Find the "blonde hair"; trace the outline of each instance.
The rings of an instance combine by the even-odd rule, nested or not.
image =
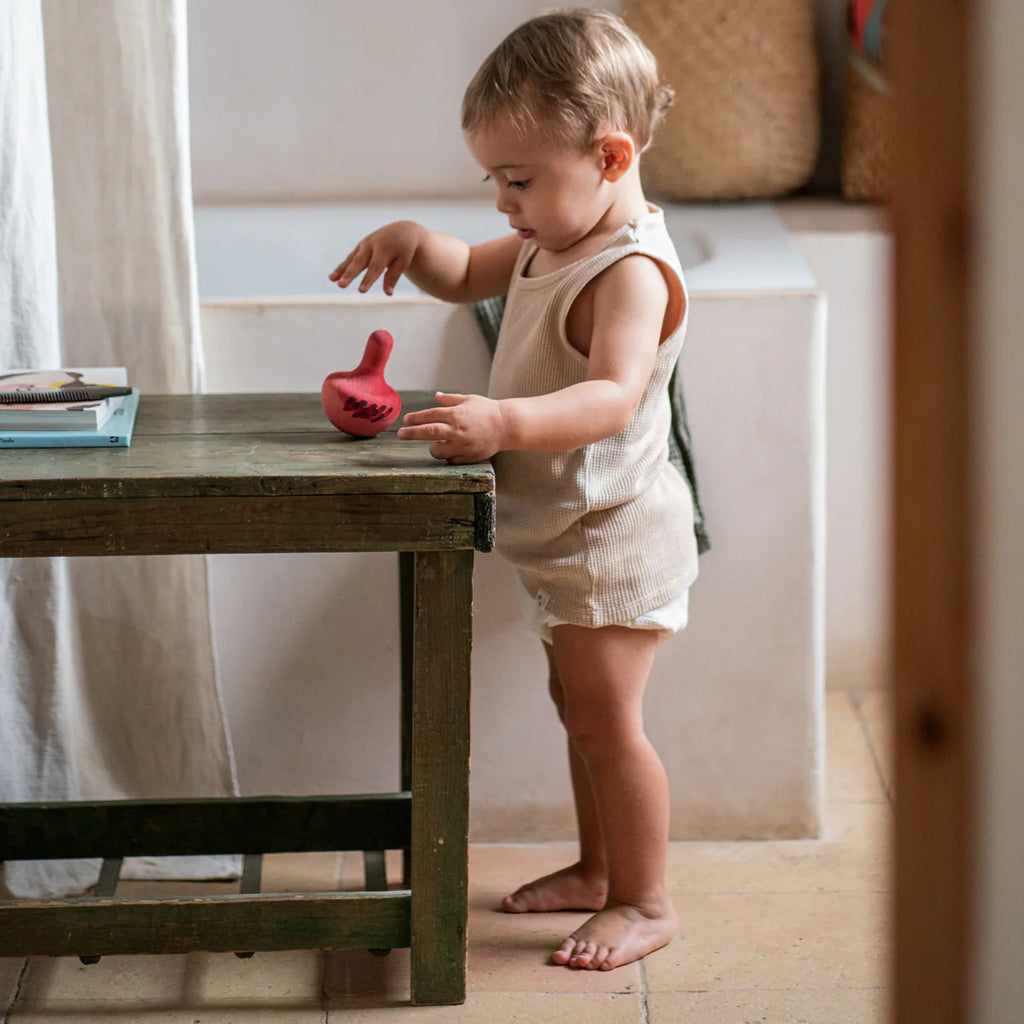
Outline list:
[[[506,115],[520,134],[533,130],[547,131],[561,140],[586,145],[608,130],[628,131],[639,152],[648,147],[655,127],[673,101],[672,88],[659,82],[657,64],[647,47],[616,15],[603,10],[573,9],[553,12],[529,20],[510,33],[485,60],[465,91],[462,108],[462,130],[473,131]]]

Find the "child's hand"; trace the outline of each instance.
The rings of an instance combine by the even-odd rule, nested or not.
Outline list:
[[[406,424],[397,432],[400,439],[432,441],[429,453],[438,459],[454,463],[468,463],[486,460],[505,446],[506,431],[499,402],[479,395],[466,395],[437,392],[435,396],[441,407],[406,414],[402,421]]]
[[[348,256],[330,274],[328,278],[344,288],[365,269],[365,274],[358,290],[365,293],[384,272],[383,287],[386,294],[392,294],[396,283],[411,262],[421,242],[423,229],[413,221],[401,221],[386,225],[361,240]]]

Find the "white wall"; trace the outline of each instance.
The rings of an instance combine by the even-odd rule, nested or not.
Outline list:
[[[351,0],[192,0],[188,7],[194,187],[197,201],[483,196],[481,174],[465,150],[459,122],[462,93],[482,59],[517,24],[553,5],[533,0],[505,0],[500,4],[444,0],[395,0],[376,6]],[[610,6],[584,0],[577,6]]]
[[[504,0],[499,4],[467,0],[396,0],[376,6],[351,0],[192,0],[188,3],[194,188],[199,202],[482,196],[479,171],[465,153],[458,121],[463,90],[482,59],[516,24],[548,9],[564,5],[621,10],[619,0],[576,0],[563,4],[532,0]],[[816,4],[823,61],[823,131],[821,160],[813,181],[821,188],[837,183],[843,77],[843,0],[805,0]]]
[[[890,475],[889,471],[892,310],[891,282],[892,238],[877,218],[844,216],[836,227],[811,227],[805,214],[789,236],[828,298],[826,414],[827,456],[827,535],[825,636],[827,685],[831,690],[888,686],[888,659],[890,599]]]

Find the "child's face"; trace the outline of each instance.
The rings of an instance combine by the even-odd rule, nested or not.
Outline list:
[[[464,134],[467,146],[478,163],[487,173],[497,188],[496,206],[522,238],[531,240],[542,249],[559,253],[570,248],[585,237],[598,224],[609,203],[599,147],[581,148],[558,142],[540,133],[521,140],[504,120]]]

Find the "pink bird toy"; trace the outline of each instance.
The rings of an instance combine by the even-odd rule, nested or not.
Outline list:
[[[333,372],[324,380],[321,391],[322,404],[328,420],[341,431],[358,438],[372,437],[387,429],[399,416],[401,409],[401,396],[384,380],[384,370],[393,347],[393,337],[386,330],[376,330],[369,336],[361,362],[355,370]]]

